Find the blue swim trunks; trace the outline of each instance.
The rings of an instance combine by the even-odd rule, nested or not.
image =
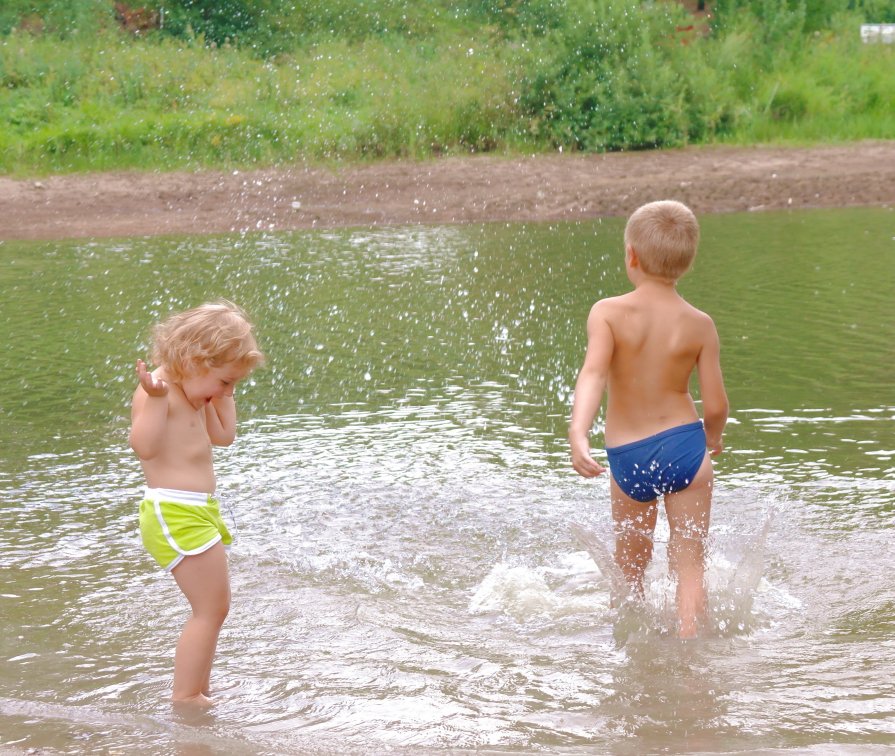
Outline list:
[[[690,484],[701,466],[706,453],[706,438],[702,422],[697,421],[669,429],[641,440],[606,449],[612,476],[623,492],[631,498],[644,503],[651,501],[658,496],[683,490]]]

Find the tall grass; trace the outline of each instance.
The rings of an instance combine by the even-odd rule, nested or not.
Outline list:
[[[895,137],[894,46],[861,44],[858,32],[862,12],[847,9],[848,0],[828,0],[825,27],[796,0],[723,0],[716,29],[704,37],[679,32],[691,20],[673,5],[617,0],[471,0],[423,4],[405,0],[310,0],[293,14],[275,0],[263,0],[279,43],[263,50],[259,31],[252,41],[213,43],[191,28],[180,37],[156,33],[138,38],[120,32],[104,0],[47,0],[55,11],[41,20],[0,10],[0,171],[17,174],[119,168],[159,169],[261,165],[308,160],[422,157],[456,152],[637,149],[709,142],[811,142]],[[82,27],[54,30],[66,5]],[[33,9],[38,0],[7,0]]]
[[[744,67],[748,70],[736,72],[740,84],[740,116],[727,139],[738,143],[841,141],[860,139],[893,139],[895,135],[895,50],[891,45],[861,43],[858,26],[853,17],[840,18],[840,32],[817,32],[794,47],[783,61],[769,70],[760,69],[760,63],[747,58]],[[751,79],[751,85],[744,87],[744,79]]]
[[[61,171],[123,167],[161,168],[261,164],[295,160],[400,156],[419,157],[457,150],[492,150],[506,145],[517,122],[513,100],[513,66],[494,50],[464,38],[439,46],[395,38],[367,40],[354,44],[335,38],[274,61],[263,61],[233,47],[213,49],[162,39],[144,45],[108,36],[82,41],[75,49],[41,37],[14,35],[0,44],[0,112],[9,126],[0,133],[0,168],[6,171]]]

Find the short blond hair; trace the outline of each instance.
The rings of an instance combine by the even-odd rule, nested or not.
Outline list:
[[[156,365],[163,366],[176,381],[224,365],[235,364],[250,371],[264,363],[264,357],[257,344],[249,318],[240,307],[226,300],[217,300],[171,316],[154,327],[152,333],[153,340],[152,359]]]
[[[642,205],[629,217],[624,234],[625,245],[634,249],[643,271],[649,275],[674,280],[684,275],[690,268],[696,255],[700,233],[698,221],[692,211],[684,204],[671,200],[661,200]]]

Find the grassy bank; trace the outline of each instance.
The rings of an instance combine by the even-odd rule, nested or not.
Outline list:
[[[803,5],[765,0],[762,13],[735,2],[719,3],[714,27],[694,25],[694,18],[676,4],[569,0],[426,5],[387,0],[349,3],[305,4],[302,18],[269,10],[271,21],[246,30],[244,40],[212,42],[185,23],[177,33],[152,30],[136,36],[121,29],[107,2],[79,0],[76,24],[65,25],[58,14],[0,16],[0,95],[0,171],[15,174],[122,168],[158,169],[263,165],[308,160],[420,157],[456,152],[644,149],[697,143],[820,142],[895,137],[895,45],[862,45],[858,31],[867,11],[836,9],[814,21]]]

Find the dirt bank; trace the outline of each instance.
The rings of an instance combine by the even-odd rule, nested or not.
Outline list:
[[[689,204],[697,213],[895,204],[895,140],[813,148],[689,148],[681,150],[595,155],[558,155],[512,158],[485,156],[446,158],[424,162],[384,162],[331,170],[298,166],[238,172],[160,173],[119,172],[57,176],[35,180],[0,179],[0,239],[41,239],[207,233],[395,224],[573,220],[624,215],[643,202],[659,198],[676,198]]]

